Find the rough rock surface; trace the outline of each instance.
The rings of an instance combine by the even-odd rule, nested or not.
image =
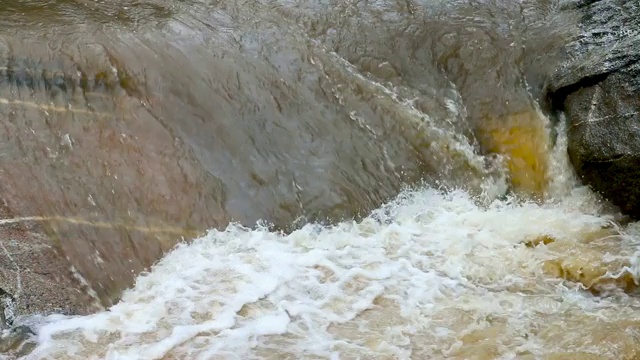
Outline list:
[[[194,227],[203,230],[220,220],[217,182],[194,163],[166,129],[144,110],[135,97],[126,95],[135,88],[122,72],[116,76],[97,70],[84,70],[78,77],[65,64],[40,61],[19,61],[5,54],[0,95],[0,117],[4,121],[0,133],[0,191],[8,213],[2,216],[0,257],[4,256],[0,270],[0,286],[16,298],[20,292],[18,314],[49,310],[76,313],[89,301],[68,298],[82,288],[78,282],[86,282],[104,307],[116,301],[121,290],[132,283],[134,277],[155,261],[182,237],[195,237]],[[47,286],[35,286],[32,281],[39,281]],[[14,223],[13,233],[5,222]],[[174,206],[163,206],[166,201]]]
[[[0,290],[0,324],[0,329],[6,323],[10,324],[16,315],[27,313],[44,313],[55,312],[69,314],[86,314],[99,308],[97,301],[90,296],[78,275],[60,254],[56,248],[37,230],[21,224],[0,227],[0,282],[3,286]],[[6,214],[4,207],[0,207],[0,214]]]
[[[640,217],[640,96],[640,5],[639,1],[608,0],[592,1],[576,1],[566,5],[567,9],[577,10],[582,16],[580,33],[567,47],[567,62],[554,75],[549,82],[550,97],[555,106],[564,110],[570,123],[568,152],[575,169],[584,182],[618,206],[625,213],[635,217]]]

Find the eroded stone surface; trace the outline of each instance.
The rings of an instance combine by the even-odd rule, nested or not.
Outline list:
[[[44,313],[57,312],[69,314],[86,314],[101,308],[88,293],[88,289],[76,278],[71,266],[56,247],[49,239],[43,236],[39,228],[19,223],[11,224],[0,224],[0,283],[5,296],[12,299],[11,304],[3,303],[4,316],[8,326],[17,315],[28,313]],[[12,218],[12,213],[4,206],[0,206],[0,215],[3,219]]]

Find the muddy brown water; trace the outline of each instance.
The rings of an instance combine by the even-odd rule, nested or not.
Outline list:
[[[546,1],[244,1],[2,1],[0,18],[0,193],[9,218],[28,218],[16,221],[29,236],[39,233],[62,269],[55,276],[47,272],[47,281],[65,278],[83,282],[102,307],[113,304],[138,275],[179,242],[233,222],[251,226],[260,220],[287,231],[312,221],[331,222],[363,216],[400,192],[403,188],[422,182],[482,194],[484,182],[502,177],[509,168],[511,189],[527,199],[544,199],[548,183],[547,160],[553,137],[538,111],[545,75],[558,64],[562,42],[575,33],[575,17],[557,11],[558,2]],[[93,311],[81,295],[67,311],[83,313]],[[46,311],[46,299],[34,299],[33,309]],[[506,155],[506,160],[483,155],[492,153]]]

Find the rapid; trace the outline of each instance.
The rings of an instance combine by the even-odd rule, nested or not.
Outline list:
[[[127,116],[153,118],[172,134],[164,139],[156,128],[140,131],[137,143],[179,144],[180,151],[152,148],[157,157],[204,164],[206,175],[179,167],[190,179],[221,178],[197,189],[185,185],[183,193],[168,193],[171,181],[152,174],[174,169],[152,163],[137,175],[122,175],[123,180],[161,187],[159,201],[137,203],[136,214],[153,213],[155,217],[201,219],[207,231],[198,233],[185,225],[184,237],[172,232],[159,241],[162,255],[151,267],[118,268],[114,273],[91,269],[88,258],[109,263],[110,232],[82,233],[97,238],[95,248],[75,252],[79,240],[52,225],[81,279],[90,283],[127,272],[134,280],[113,304],[105,300],[112,285],[87,290],[97,309],[88,315],[34,314],[15,317],[13,326],[28,326],[34,334],[6,359],[129,359],[634,359],[640,357],[640,299],[635,292],[640,274],[640,224],[628,221],[575,177],[567,153],[567,130],[563,115],[549,112],[542,97],[543,73],[557,64],[558,42],[574,32],[573,18],[558,15],[559,2],[547,1],[203,1],[135,1],[118,3],[82,0],[18,2],[0,10],[1,23],[16,30],[1,30],[6,52],[42,60],[34,68],[59,68],[68,82],[82,86],[83,73],[98,74],[105,67],[118,79],[116,94],[106,101],[98,90],[86,91],[81,98],[64,91],[38,103],[50,90],[28,94],[0,89],[2,114],[24,114],[34,135],[55,127],[56,161],[73,163],[71,145],[80,146],[87,126],[103,127],[104,113],[115,113],[125,130]],[[67,176],[69,168],[43,166],[42,174],[63,181],[87,182],[103,170]],[[100,221],[112,221],[104,207],[112,185],[102,181],[90,194]],[[190,205],[189,194],[209,205],[179,213]],[[76,164],[103,169],[96,159],[82,159]],[[278,183],[269,191],[250,187],[249,177],[264,187]],[[132,264],[146,256],[138,246],[131,259]],[[114,196],[114,208],[119,208],[127,195]],[[119,168],[103,164],[113,179]],[[81,218],[69,208],[60,216]],[[60,143],[59,135],[66,133],[71,140]],[[61,61],[51,51],[66,54]],[[23,221],[50,221],[45,217]]]
[[[608,263],[627,263],[597,276],[603,281],[638,274],[638,231],[634,223],[625,229],[613,228],[612,218],[601,214],[599,202],[589,190],[579,186],[566,171],[564,153],[558,150],[556,159],[559,178],[557,199],[541,205],[507,199],[480,204],[465,191],[442,192],[426,186],[408,190],[361,221],[346,221],[330,226],[308,224],[288,235],[258,226],[253,229],[233,224],[223,231],[213,230],[190,244],[180,244],[126,291],[120,303],[105,311],[86,317],[47,316],[24,319],[38,329],[37,346],[28,359],[536,359],[635,358],[638,350],[639,299],[614,289],[606,297],[591,294],[582,283],[565,281],[545,271],[545,264],[562,264],[570,268],[607,268]],[[554,237],[556,246],[527,246],[527,241],[545,236]]]

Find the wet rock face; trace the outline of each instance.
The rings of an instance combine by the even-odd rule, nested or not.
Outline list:
[[[582,180],[615,204],[624,212],[635,217],[640,217],[640,96],[640,4],[636,1],[603,0],[599,1],[576,1],[566,7],[582,14],[580,34],[567,48],[567,61],[550,80],[551,99],[557,107],[565,110],[570,125],[568,150],[572,163]]]
[[[518,24],[524,13],[539,11],[532,4],[477,12],[483,8],[461,1],[437,15],[431,3],[383,1],[378,4],[300,1],[297,7],[290,3],[180,1],[163,10],[155,6],[167,1],[118,1],[88,5],[83,11],[75,11],[77,1],[10,1],[0,12],[0,49],[0,196],[8,210],[3,219],[13,219],[25,240],[0,234],[11,260],[3,260],[0,286],[24,305],[29,297],[38,303],[21,309],[20,314],[55,308],[59,302],[33,294],[50,293],[67,300],[70,312],[84,312],[94,300],[106,307],[116,302],[124,289],[183,238],[190,239],[211,228],[224,228],[231,220],[250,227],[262,219],[285,231],[304,223],[358,218],[398,194],[404,186],[423,182],[480,192],[484,181],[500,174],[477,150],[511,155],[512,182],[531,193],[543,192],[546,180],[529,175],[545,172],[546,142],[537,140],[546,136],[525,87],[521,68],[540,69],[546,62],[526,50],[540,46],[536,52],[548,55],[555,46],[524,37],[526,33],[549,34],[544,18],[513,30],[506,24]],[[113,24],[108,20],[125,8],[129,14]],[[31,264],[26,254],[40,254],[47,258]],[[522,152],[522,137],[533,138]],[[56,285],[70,291],[56,293]]]
[[[307,40],[286,21],[270,25],[262,11],[254,11],[259,28],[250,20],[232,18],[248,12],[237,4],[225,10],[190,8],[168,28],[132,34],[128,28],[88,34],[74,26],[55,28],[45,40],[17,39],[0,37],[0,196],[8,210],[1,218],[15,220],[12,226],[25,229],[20,238],[0,234],[7,251],[0,286],[15,297],[20,314],[47,311],[75,313],[90,312],[96,302],[106,307],[117,301],[122,291],[181,239],[190,239],[211,228],[223,228],[232,220],[252,227],[261,218],[283,229],[302,217],[303,221],[349,218],[364,213],[398,193],[405,182],[415,182],[429,170],[441,169],[449,157],[460,172],[469,168],[467,157],[441,149],[450,145],[447,138],[429,134],[421,118],[407,112],[401,104],[364,79],[352,77],[338,60],[307,44]],[[215,29],[221,24],[237,30],[229,36]],[[216,25],[197,28],[194,20]]]
[[[71,61],[50,61],[31,52],[31,57],[4,51],[0,79],[0,117],[4,124],[0,129],[0,188],[5,207],[1,215],[4,222],[0,228],[0,285],[16,299],[18,314],[38,312],[88,313],[98,305],[108,306],[117,300],[121,291],[132,283],[135,276],[148,267],[183,238],[192,238],[208,228],[228,222],[219,205],[224,199],[223,188],[216,178],[206,173],[173,135],[145,109],[142,96],[134,80],[104,56],[90,67]]]
[[[585,183],[590,185],[618,206],[624,212],[636,218],[640,217],[640,99],[640,64],[636,64],[612,74],[596,85],[582,89],[568,96],[566,103],[566,108],[572,122],[569,134],[570,143],[569,152],[572,162]]]

